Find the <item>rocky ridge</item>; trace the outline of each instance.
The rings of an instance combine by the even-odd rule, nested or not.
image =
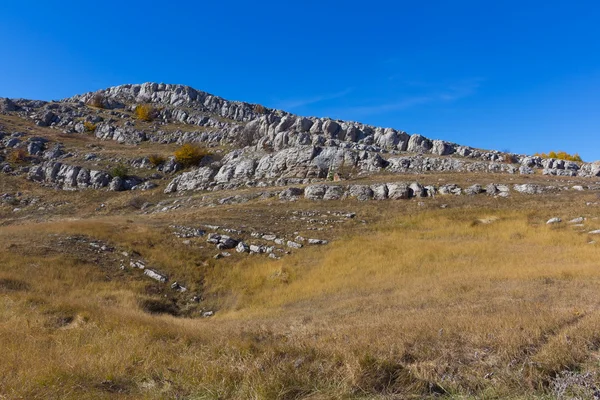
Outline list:
[[[133,145],[148,141],[160,144],[175,143],[202,143],[208,146],[227,146],[234,148],[221,159],[208,160],[197,168],[174,176],[165,189],[166,193],[191,190],[217,190],[241,187],[310,184],[329,178],[333,174],[358,176],[380,172],[399,173],[456,172],[488,172],[529,175],[539,171],[546,175],[580,177],[600,177],[600,163],[582,163],[482,150],[389,128],[382,128],[354,122],[311,117],[303,117],[253,104],[231,101],[182,85],[147,83],[139,85],[123,85],[75,96],[56,102],[0,99],[0,112],[32,120],[39,126],[57,129],[66,134],[83,134],[89,131],[85,124],[92,124],[95,138]],[[33,181],[51,183],[68,190],[83,188],[122,190],[140,188],[145,179],[134,177],[125,178],[71,163],[60,144],[51,145],[43,138],[30,137],[24,140],[22,131],[10,133],[0,130],[0,170],[6,173],[24,174]],[[16,170],[4,159],[8,152],[18,148],[26,149],[34,165]],[[135,125],[132,112],[139,104],[150,104],[155,111],[154,120],[145,127]],[[156,168],[168,174],[176,173],[181,168],[171,159]],[[128,161],[136,168],[149,168],[148,159]],[[147,182],[145,188],[152,188],[156,183]],[[179,129],[168,129],[175,124]]]

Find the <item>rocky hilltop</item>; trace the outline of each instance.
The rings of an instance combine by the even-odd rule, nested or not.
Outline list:
[[[356,122],[301,116],[255,104],[231,101],[182,85],[147,83],[138,85],[123,85],[50,102],[15,99],[0,99],[0,113],[33,122],[39,127],[46,127],[65,135],[93,135],[102,141],[114,141],[126,145],[138,146],[142,143],[169,144],[199,143],[215,149],[215,157],[207,158],[197,168],[178,174],[182,167],[171,157],[159,165],[152,165],[147,157],[131,158],[106,158],[102,164],[94,153],[80,154],[71,152],[59,141],[0,128],[0,170],[5,173],[25,175],[30,180],[67,189],[92,188],[109,188],[113,190],[150,189],[156,186],[153,180],[167,177],[170,181],[164,190],[168,193],[191,190],[216,190],[240,187],[297,185],[319,182],[336,174],[358,176],[381,173],[480,172],[531,175],[538,171],[545,175],[580,177],[600,177],[600,165],[596,163],[582,163],[478,149],[389,128],[376,127]],[[117,176],[109,170],[111,164],[124,163],[136,171],[156,169],[156,174],[131,174],[127,176]],[[137,105],[151,105],[153,113],[152,120],[142,125],[136,120],[134,112]],[[11,163],[8,155],[18,149],[26,150],[27,165]],[[105,165],[105,170],[94,168]]]

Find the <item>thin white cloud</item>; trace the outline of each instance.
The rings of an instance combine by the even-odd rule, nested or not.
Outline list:
[[[286,110],[290,110],[301,107],[325,101],[343,97],[347,95],[353,91],[353,88],[348,88],[342,91],[328,94],[318,95],[317,96],[299,99],[295,99],[281,100],[277,102],[275,108]]]
[[[427,93],[411,96],[401,98],[397,100],[385,102],[379,104],[350,107],[340,111],[347,115],[348,113],[358,116],[365,116],[403,110],[422,105],[436,103],[450,103],[474,95],[480,86],[483,79],[479,78],[473,78],[449,85],[441,89],[428,91]],[[433,88],[436,85],[427,85],[421,84],[418,86],[429,86]]]

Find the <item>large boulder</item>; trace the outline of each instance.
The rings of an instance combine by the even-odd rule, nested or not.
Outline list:
[[[206,188],[207,184],[211,182],[216,173],[215,170],[209,167],[202,167],[192,171],[183,173],[174,178],[169,184],[165,190],[165,193],[172,193],[178,191],[197,190]]]
[[[419,134],[415,134],[410,137],[408,142],[406,150],[409,152],[418,153],[426,153],[430,151],[433,147],[433,143],[428,139]]]
[[[410,191],[409,186],[405,183],[387,183],[388,195],[388,199],[408,199],[410,196]]]
[[[348,196],[356,198],[360,201],[365,201],[373,199],[373,190],[367,185],[351,185],[348,189]]]
[[[325,185],[319,184],[321,185],[311,185],[306,187],[304,191],[304,194],[305,198],[312,200],[322,200],[325,195],[327,191],[328,187]]]
[[[432,142],[433,146],[431,150],[432,153],[441,156],[453,154],[455,151],[455,146],[452,144],[448,142],[440,140],[435,140]]]
[[[17,106],[11,99],[5,98],[0,98],[0,112],[8,112],[17,111],[18,107]]]

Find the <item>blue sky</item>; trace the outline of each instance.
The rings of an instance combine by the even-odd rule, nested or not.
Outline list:
[[[354,120],[478,147],[524,153],[555,150],[577,152],[588,162],[600,158],[600,3],[592,1],[434,1],[238,1],[106,1],[98,2],[68,1],[0,2],[0,96],[51,100],[124,83],[160,82],[186,84],[232,100],[241,100],[284,109],[298,114]]]

